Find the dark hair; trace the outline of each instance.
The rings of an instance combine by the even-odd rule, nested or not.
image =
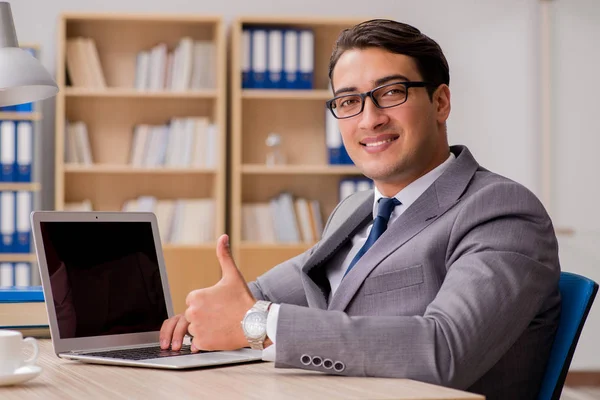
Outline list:
[[[346,51],[352,49],[362,49],[374,47],[380,48],[396,54],[401,54],[411,57],[415,60],[417,68],[424,81],[431,82],[432,86],[427,88],[430,98],[437,87],[441,84],[449,85],[449,69],[447,61],[440,47],[434,40],[423,34],[416,28],[410,25],[391,20],[381,19],[373,19],[343,30],[336,41],[329,63],[329,77],[331,81],[334,68],[341,55]]]

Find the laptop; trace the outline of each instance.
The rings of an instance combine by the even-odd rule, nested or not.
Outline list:
[[[85,212],[33,211],[31,215],[33,236],[46,304],[53,347],[56,354],[62,358],[92,363],[170,369],[182,369],[257,361],[262,360],[262,351],[246,348],[233,351],[203,351],[191,354],[188,342],[180,351],[160,350],[159,333],[163,321],[174,315],[156,217],[153,213],[137,212]]]

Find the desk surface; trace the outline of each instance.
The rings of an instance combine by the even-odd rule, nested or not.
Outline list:
[[[42,373],[34,379],[19,385],[10,387],[0,387],[0,399],[55,399],[66,400],[72,398],[148,399],[163,398],[176,399],[197,398],[213,398],[222,400],[232,398],[257,399],[290,399],[294,398],[329,399],[341,398],[346,399],[443,399],[462,400],[485,399],[481,396],[406,379],[363,378],[355,377],[331,376],[316,372],[293,369],[275,369],[272,363],[262,362],[213,368],[178,371],[88,364],[60,359],[54,355],[50,340],[38,340],[40,347],[38,363],[43,369]]]

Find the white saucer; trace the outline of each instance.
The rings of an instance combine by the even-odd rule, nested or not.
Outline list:
[[[33,378],[37,376],[42,372],[42,368],[36,365],[31,365],[29,366],[24,366],[16,370],[14,374],[6,375],[0,375],[0,386],[4,386],[13,385],[24,382]]]

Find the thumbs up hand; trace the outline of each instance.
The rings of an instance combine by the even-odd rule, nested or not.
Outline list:
[[[256,301],[249,289],[242,275],[238,269],[232,257],[229,245],[229,239],[227,235],[222,235],[217,242],[217,257],[221,266],[222,274],[221,280],[212,287],[195,290],[189,293],[186,299],[187,308],[185,312],[185,318],[189,323],[188,331],[193,337],[192,348],[204,350],[231,350],[246,347],[248,343],[243,333],[241,322],[246,312],[253,306]]]

